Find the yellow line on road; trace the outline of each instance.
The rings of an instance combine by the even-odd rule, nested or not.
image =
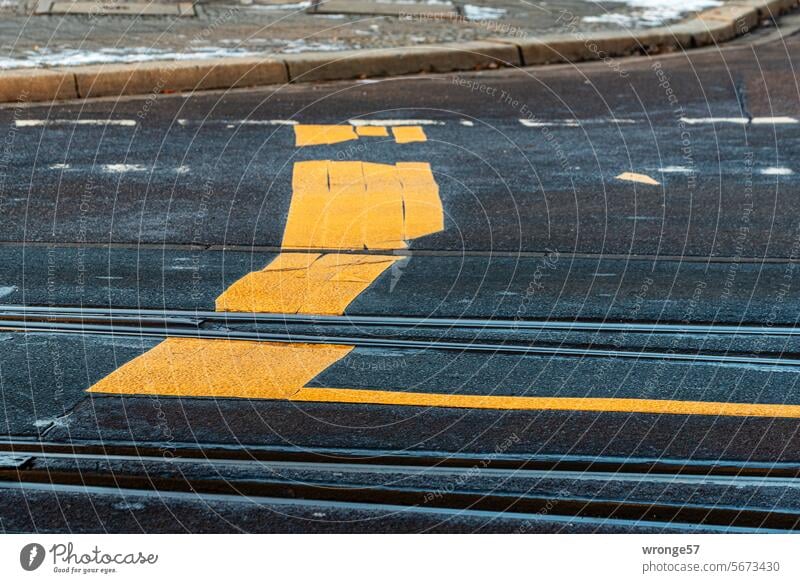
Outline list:
[[[301,401],[374,404],[385,405],[513,410],[555,410],[692,415],[773,417],[800,418],[800,405],[728,403],[716,402],[605,398],[563,398],[483,395],[464,395],[352,389],[318,388],[304,388],[290,397],[291,401]]]

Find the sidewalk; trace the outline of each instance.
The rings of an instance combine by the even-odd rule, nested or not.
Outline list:
[[[595,3],[589,0],[533,1],[519,0],[324,0],[314,9],[309,1],[293,3],[289,0],[203,0],[194,6],[195,16],[136,16],[146,0],[118,0],[110,5],[85,2],[95,12],[88,14],[34,14],[50,4],[31,0],[0,0],[0,69],[173,60],[272,55],[415,46],[421,44],[462,42],[505,37],[524,37],[551,34],[649,28],[678,21],[703,10],[726,4],[725,0],[609,0]],[[134,16],[97,14],[97,7],[131,9]],[[175,10],[176,1],[149,4],[149,9]],[[70,2],[55,2],[55,12]]]

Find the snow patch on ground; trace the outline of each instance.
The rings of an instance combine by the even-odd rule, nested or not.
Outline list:
[[[124,48],[104,48],[96,50],[42,48],[37,50],[30,50],[22,51],[17,55],[0,57],[0,70],[5,69],[23,68],[47,66],[64,66],[83,65],[103,63],[129,63],[144,62],[156,60],[173,60],[177,61],[193,59],[253,56],[261,52],[239,48],[205,47],[178,52],[146,47],[126,47]]]
[[[582,22],[591,23],[614,24],[625,27],[659,26],[671,21],[680,20],[686,13],[717,7],[723,4],[720,0],[683,0],[679,2],[675,0],[586,0],[601,9],[610,10],[602,15],[584,17]],[[613,5],[620,5],[624,5],[630,9],[630,13],[617,13],[611,11]]]
[[[503,17],[506,13],[505,9],[465,4],[463,7],[464,14],[468,20],[474,21],[497,20]]]

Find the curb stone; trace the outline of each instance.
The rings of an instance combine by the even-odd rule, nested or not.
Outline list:
[[[0,72],[0,102],[30,102],[249,87],[305,82],[312,82],[427,73],[437,73],[586,61],[640,54],[654,54],[702,47],[724,42],[745,34],[767,19],[773,19],[797,6],[800,0],[740,0],[700,13],[688,21],[657,28],[622,32],[574,33],[523,38],[497,38],[472,42],[327,53],[306,53],[282,57],[213,59],[30,69],[15,69]]]

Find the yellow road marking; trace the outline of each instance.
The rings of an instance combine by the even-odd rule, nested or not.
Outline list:
[[[403,144],[401,143],[423,142],[427,141],[426,134],[421,126],[400,126],[396,127],[392,127],[392,130],[396,143]]]
[[[433,177],[429,163],[422,163],[409,162],[396,164],[403,189],[403,199],[405,211],[405,239],[410,240],[444,230],[444,214],[438,186]]]
[[[647,175],[629,172],[624,172],[616,177],[618,180],[634,182],[650,185],[660,185],[660,183]]]
[[[288,253],[281,253],[262,271],[251,272],[228,288],[216,301],[216,310],[221,311],[296,313],[310,313],[336,315],[343,314],[348,305],[400,257],[379,255]]]
[[[294,190],[282,246],[286,249],[362,249],[385,250],[406,248],[406,240],[444,230],[444,216],[438,188],[428,163],[400,163],[396,165],[350,162],[313,161],[295,163],[293,181]]]
[[[350,125],[298,124],[293,126],[295,134],[295,146],[300,147],[335,144],[348,141],[357,140],[361,137],[388,137],[388,129],[384,126],[369,126],[369,125],[354,127]],[[402,126],[391,128],[396,143],[398,144],[428,141],[422,126]]]
[[[332,144],[353,140],[357,140],[358,136],[351,125],[317,125],[299,124],[294,126],[296,146],[300,147],[305,146]]]
[[[388,132],[386,127],[382,126],[360,126],[356,127],[357,136],[366,137],[388,137]]]
[[[771,417],[800,418],[800,405],[730,403],[714,402],[611,398],[564,398],[484,395],[464,395],[352,389],[303,388],[289,398],[294,401],[377,404],[386,405],[513,410],[555,410],[692,415]]]
[[[312,161],[295,163],[293,178],[293,195],[284,236],[284,246],[315,247],[330,249],[403,248],[406,240],[443,229],[443,209],[429,164],[420,163],[382,164]],[[169,339],[127,364],[91,387],[90,392],[125,394],[148,394],[278,399],[289,398],[330,365],[347,355],[353,346],[267,343],[237,341]],[[237,311],[342,314],[348,305],[400,257],[388,255],[295,253],[282,252],[262,271],[253,272],[236,282],[217,299],[216,310]],[[297,134],[307,141],[311,133]]]
[[[287,399],[328,367],[348,354],[354,348],[350,346],[315,344],[292,344],[202,339],[169,338],[152,349],[124,365],[90,388],[89,392],[120,394],[151,394],[194,397],[229,397],[271,399]]]

